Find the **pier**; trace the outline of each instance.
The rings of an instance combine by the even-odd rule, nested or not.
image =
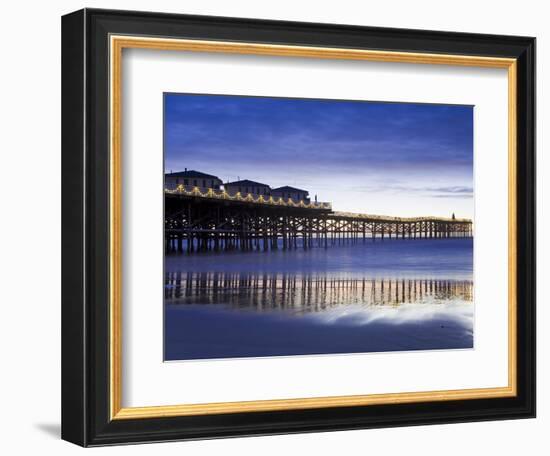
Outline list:
[[[184,253],[234,251],[264,251],[302,249],[359,243],[382,241],[386,239],[441,239],[473,237],[472,221],[468,219],[432,217],[421,217],[407,218],[333,211],[331,204],[323,202],[296,202],[291,199],[236,194],[231,195],[222,190],[209,189],[203,192],[197,187],[189,189],[180,186],[173,190],[165,189],[165,252],[170,253]]]

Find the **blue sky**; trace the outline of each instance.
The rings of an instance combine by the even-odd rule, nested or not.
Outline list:
[[[459,217],[473,217],[473,107],[467,106],[301,99],[181,94],[165,94],[165,168],[166,172],[193,169],[216,175],[225,182],[229,180],[248,179],[266,183],[273,187],[291,185],[309,190],[311,198],[317,195],[319,201],[332,201],[334,210],[392,215],[432,215],[449,216],[453,212]]]

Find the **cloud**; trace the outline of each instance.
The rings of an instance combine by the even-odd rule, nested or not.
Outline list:
[[[173,95],[166,98],[166,160],[192,158],[199,153],[213,161],[226,161],[230,153],[232,163],[248,164],[252,155],[259,164],[268,162],[286,167],[289,159],[296,166],[307,166],[314,164],[328,175],[340,170],[429,169],[438,173],[453,172],[457,167],[468,169],[472,167],[472,112],[470,107],[433,105],[419,105],[403,103],[372,103],[343,101],[297,100],[262,97],[246,97]]]
[[[358,210],[368,203],[368,209],[383,204],[384,211],[397,212],[412,204],[419,205],[418,210],[434,211],[451,206],[465,210],[473,195],[473,114],[472,107],[397,103],[294,99],[257,97],[191,95],[175,94],[165,98],[165,170],[194,169],[219,176],[223,181],[244,178],[267,183],[273,186],[290,185],[308,189],[311,195],[317,194],[324,201],[334,201],[341,205],[346,201]],[[375,199],[357,193],[377,193],[380,197]],[[349,192],[357,192],[350,200]],[[422,204],[432,204],[427,210]]]
[[[404,193],[413,194],[420,196],[434,198],[473,198],[473,187],[467,186],[419,186],[399,184],[385,184],[381,182],[380,184],[354,187],[353,190],[368,193],[391,193],[395,194]]]
[[[429,188],[430,191],[437,192],[452,194],[472,194],[473,192],[473,188],[471,187],[459,186],[452,186],[450,187],[441,187]]]
[[[438,198],[473,198],[473,188],[466,186],[452,186],[450,187],[442,187],[428,188],[425,190],[431,197]]]

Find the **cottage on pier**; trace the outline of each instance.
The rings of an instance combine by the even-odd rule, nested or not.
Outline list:
[[[223,182],[216,176],[193,170],[188,171],[186,167],[184,171],[167,173],[165,175],[165,188],[172,190],[176,189],[178,186],[182,185],[186,190],[190,191],[197,187],[202,192],[208,191],[208,189],[219,190]]]
[[[272,190],[272,196],[275,198],[282,198],[286,202],[290,199],[296,203],[302,201],[305,203],[310,203],[309,193],[308,191],[289,186],[283,186]]]
[[[229,195],[233,196],[239,193],[245,198],[249,193],[254,197],[260,197],[258,196],[269,197],[271,194],[271,189],[269,185],[245,179],[246,180],[240,180],[223,184],[225,190]]]

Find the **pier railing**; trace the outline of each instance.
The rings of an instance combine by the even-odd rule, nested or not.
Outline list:
[[[331,210],[332,206],[330,202],[313,202],[295,201],[290,198],[285,200],[281,197],[277,197],[260,195],[255,196],[250,193],[243,195],[240,191],[233,195],[223,190],[216,190],[209,188],[203,191],[198,187],[191,187],[187,188],[180,184],[176,189],[165,189],[165,193],[169,194],[182,195],[205,198],[220,200],[236,201],[248,203],[273,206],[292,207],[310,209],[316,209]]]
[[[411,223],[427,221],[466,223],[471,223],[471,219],[461,218],[450,218],[430,216],[408,217],[401,217],[378,215],[369,214],[334,211],[332,216],[337,217],[361,220],[361,219],[368,220],[377,220],[386,222],[396,222]]]

